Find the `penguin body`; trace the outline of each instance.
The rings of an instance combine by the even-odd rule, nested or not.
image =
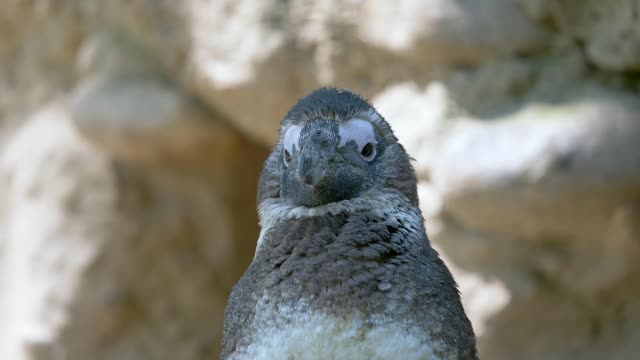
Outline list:
[[[231,293],[226,311],[222,358],[228,359],[476,359],[475,339],[471,325],[464,312],[454,279],[429,242],[418,203],[415,174],[406,153],[383,118],[362,98],[348,91],[337,89],[321,89],[301,100],[284,118],[280,141],[267,161],[261,178],[258,203],[262,228],[254,260]]]

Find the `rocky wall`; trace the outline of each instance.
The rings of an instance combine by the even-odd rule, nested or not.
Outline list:
[[[428,233],[457,275],[466,307],[478,334],[482,359],[632,359],[640,354],[640,287],[637,283],[640,236],[640,56],[640,0],[552,0],[248,1],[112,1],[0,0],[0,162],[2,203],[0,219],[0,359],[209,359],[217,357],[226,294],[252,258],[258,231],[255,203],[257,177],[268,151],[276,139],[279,121],[296,99],[325,84],[348,87],[370,98],[414,158]]]

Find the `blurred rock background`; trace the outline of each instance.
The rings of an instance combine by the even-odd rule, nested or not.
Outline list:
[[[254,203],[257,178],[285,111],[307,92],[326,83],[348,87],[370,98],[414,157],[428,232],[455,272],[478,336],[483,359],[634,359],[640,357],[640,96],[640,0],[453,0],[201,1],[0,0],[0,230],[0,358],[9,360],[46,359],[217,359],[227,292],[252,258],[258,230]]]

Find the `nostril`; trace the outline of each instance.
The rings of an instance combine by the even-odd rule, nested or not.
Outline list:
[[[305,174],[302,178],[303,183],[307,185],[312,185],[313,183],[313,177],[309,174]]]

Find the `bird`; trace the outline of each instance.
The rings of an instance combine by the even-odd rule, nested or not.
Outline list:
[[[280,138],[266,161],[258,183],[258,211],[261,228],[253,260],[230,293],[225,311],[221,359],[248,359],[478,359],[475,334],[461,302],[459,289],[451,273],[427,237],[417,191],[417,178],[409,155],[393,133],[390,125],[365,98],[347,89],[323,87],[300,99],[281,121]]]

